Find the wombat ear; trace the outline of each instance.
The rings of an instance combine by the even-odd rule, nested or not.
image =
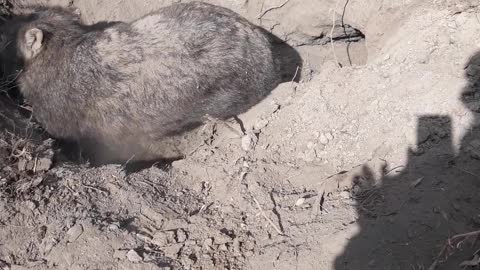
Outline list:
[[[33,58],[36,57],[43,47],[44,35],[42,30],[37,28],[32,28],[27,30],[24,37],[25,47],[24,54],[25,52],[25,58],[28,60]]]

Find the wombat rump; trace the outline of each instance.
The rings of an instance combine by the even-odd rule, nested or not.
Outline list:
[[[155,145],[201,124],[207,116],[219,119],[226,119],[244,112],[264,98],[280,81],[279,71],[275,67],[271,45],[264,31],[228,9],[200,2],[174,4],[160,9],[130,23],[118,22],[104,22],[86,26],[74,12],[57,7],[50,8],[34,7],[28,13],[19,15],[1,27],[2,43],[1,61],[8,64],[12,73],[18,72],[16,77],[19,89],[33,109],[33,115],[53,137],[77,141],[94,149],[104,158],[120,161],[133,158],[137,160],[169,158],[170,153]]]

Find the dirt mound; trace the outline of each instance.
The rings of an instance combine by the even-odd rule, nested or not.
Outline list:
[[[4,96],[0,107],[0,269],[372,269],[478,269],[480,217],[479,177],[480,141],[478,109],[479,99],[479,4],[475,1],[300,1],[237,1],[208,1],[234,9],[295,47],[303,57],[302,81],[282,83],[268,98],[240,117],[242,125],[235,121],[210,123],[202,130],[207,137],[187,157],[164,168],[153,167],[134,172],[127,170],[128,164],[93,167],[66,161],[53,141],[30,119],[28,106],[23,108]],[[11,2],[13,9],[33,2],[77,7],[86,21],[111,20],[130,20],[173,1],[41,1],[19,0]]]

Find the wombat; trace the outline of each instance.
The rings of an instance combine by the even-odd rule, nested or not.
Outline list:
[[[257,103],[279,84],[281,79],[273,58],[272,46],[264,30],[256,26],[229,9],[201,2],[171,4],[130,23],[120,22],[103,22],[91,25],[84,24],[80,17],[70,10],[57,7],[32,7],[28,13],[20,14],[3,25],[0,30],[2,41],[0,59],[10,74],[16,74],[19,89],[33,109],[33,114],[49,134],[56,138],[76,141],[83,146],[95,150],[98,162],[171,158],[178,153],[164,148],[161,143],[202,124],[207,116],[219,119],[225,119],[241,114]]]

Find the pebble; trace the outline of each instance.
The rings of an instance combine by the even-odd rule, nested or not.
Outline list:
[[[319,139],[320,143],[324,145],[328,144],[329,140],[328,139],[324,134],[321,134]]]
[[[345,199],[350,199],[350,192],[346,191],[342,191],[340,194],[341,197]]]
[[[82,225],[78,224],[76,224],[67,231],[67,242],[73,242],[77,240],[80,237],[84,230],[83,229]]]
[[[178,229],[176,232],[176,239],[178,243],[182,243],[186,241],[187,240],[187,236],[186,232],[182,229]]]
[[[213,239],[212,238],[208,238],[204,240],[203,244],[203,248],[206,249],[210,249],[212,247],[213,243]]]
[[[307,144],[307,148],[310,149],[312,149],[316,146],[314,142],[309,141]]]
[[[127,256],[127,251],[125,250],[115,250],[113,256],[114,259],[118,259],[122,260],[126,258]]]
[[[269,123],[270,122],[266,119],[259,119],[259,121],[258,119],[254,125],[254,129],[257,130],[261,130],[265,128]]]
[[[41,158],[36,161],[35,170],[37,172],[43,171],[47,171],[51,168],[52,164],[52,159],[48,158]]]
[[[151,240],[152,244],[153,244],[160,247],[166,246],[168,243],[168,236],[163,232],[157,232],[153,237],[152,242]]]
[[[170,258],[174,259],[178,258],[178,255],[180,251],[183,246],[183,244],[175,244],[165,247],[164,248],[163,246],[162,251],[166,254],[164,255]]]
[[[256,143],[256,136],[252,134],[247,134],[242,137],[241,142],[242,149],[245,151],[249,151],[253,149],[255,147]]]
[[[132,249],[127,252],[126,256],[128,260],[129,261],[133,263],[138,263],[142,261],[144,259],[134,250]]]
[[[333,135],[329,132],[328,131],[325,135],[325,137],[329,140],[327,141],[332,141],[334,139]]]
[[[306,200],[306,199],[302,197],[303,198],[300,198],[296,201],[295,206],[300,206],[304,204]]]

